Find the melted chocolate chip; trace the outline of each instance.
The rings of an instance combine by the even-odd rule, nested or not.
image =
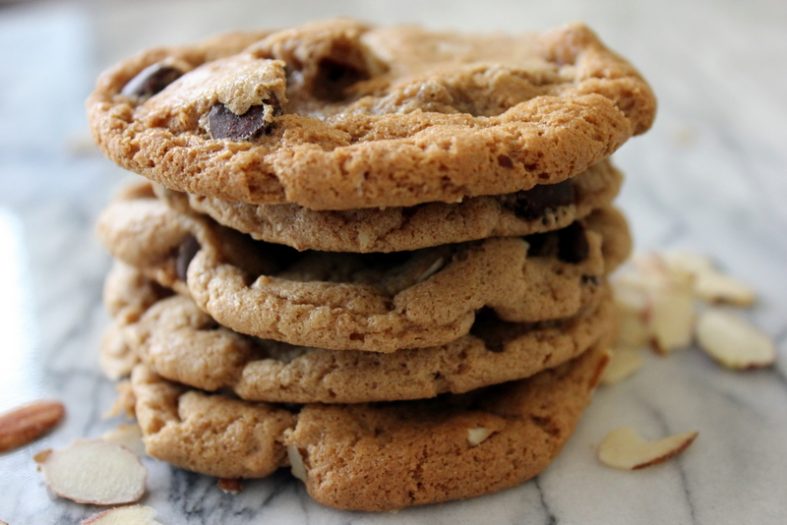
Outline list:
[[[182,76],[183,72],[173,66],[157,63],[147,67],[126,83],[121,92],[124,96],[146,99],[160,92],[170,84]]]
[[[189,236],[182,242],[178,248],[176,263],[176,273],[179,279],[185,282],[187,278],[187,272],[190,263],[200,248],[200,245],[194,236]]]
[[[483,340],[488,351],[497,353],[502,352],[506,341],[500,329],[501,322],[496,313],[490,308],[485,307],[476,312],[475,321],[470,330],[470,334]]]
[[[528,245],[528,256],[535,256],[558,257],[561,261],[574,264],[584,261],[589,256],[589,246],[584,225],[580,221],[576,221],[570,225],[562,229],[545,233],[531,235],[526,238]]]
[[[278,115],[282,109],[276,100],[265,101],[262,105],[252,106],[243,115],[236,115],[228,108],[222,104],[217,104],[212,107],[207,116],[209,133],[213,139],[228,139],[238,141],[248,141],[262,134],[267,133],[272,129],[273,125],[265,109],[272,108],[272,115]]]
[[[569,226],[558,231],[558,255],[559,259],[567,263],[576,264],[585,260],[589,254],[589,246],[586,233],[585,228],[581,222],[576,221]]]
[[[538,185],[527,191],[522,191],[507,197],[503,201],[505,206],[513,210],[516,215],[526,220],[532,220],[541,217],[547,210],[575,203],[576,192],[573,181],[567,180],[556,184]]]
[[[345,98],[347,88],[358,82],[369,78],[368,73],[349,64],[330,58],[323,58],[318,64],[317,72],[313,82],[313,92],[315,97],[327,101],[339,101]]]

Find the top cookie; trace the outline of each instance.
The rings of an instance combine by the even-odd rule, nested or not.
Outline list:
[[[275,32],[226,35],[195,46],[149,50],[104,73],[88,101],[89,121],[98,144],[116,162],[175,190],[256,204],[290,202],[312,209],[329,210],[412,205],[431,201],[456,202],[466,197],[518,192],[542,183],[556,183],[581,172],[612,153],[631,135],[646,131],[654,118],[655,100],[649,87],[632,66],[606,48],[588,28],[577,24],[542,33],[515,36],[438,33],[414,27],[374,28],[344,19]]]

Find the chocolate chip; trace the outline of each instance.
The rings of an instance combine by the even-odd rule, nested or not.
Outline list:
[[[276,100],[267,100],[261,105],[251,106],[243,115],[237,115],[224,105],[218,103],[212,107],[207,116],[209,134],[215,139],[228,139],[238,141],[247,141],[270,131],[273,127],[272,116],[280,113],[280,106]]]
[[[182,76],[183,72],[174,66],[157,63],[147,67],[126,83],[121,92],[124,96],[146,99],[160,92],[170,84]]]
[[[200,249],[200,245],[194,236],[189,236],[182,242],[178,248],[176,263],[176,273],[179,279],[185,282],[187,278],[187,272],[190,263],[196,254]]]
[[[322,100],[331,101],[339,101],[345,98],[347,88],[358,82],[369,78],[368,73],[352,65],[330,58],[324,58],[318,63],[317,72],[313,81],[313,92],[315,97]]]
[[[476,312],[475,321],[470,330],[471,335],[483,340],[486,350],[497,353],[502,352],[506,342],[505,338],[499,329],[502,322],[492,308],[485,307]]]
[[[517,216],[527,220],[532,220],[542,216],[547,210],[575,203],[576,193],[574,183],[570,179],[556,184],[538,185],[527,191],[519,192],[503,198],[503,204],[514,211]]]
[[[573,264],[579,263],[585,260],[589,254],[589,246],[586,233],[585,228],[581,222],[576,221],[569,226],[558,231],[558,258],[565,262]]]
[[[471,335],[483,340],[486,350],[492,352],[498,353],[504,351],[507,344],[536,328],[542,325],[547,326],[545,323],[515,323],[502,320],[492,308],[484,307],[476,312],[475,320],[470,330]]]

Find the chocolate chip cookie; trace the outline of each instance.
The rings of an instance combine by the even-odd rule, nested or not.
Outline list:
[[[175,212],[157,199],[137,192],[130,198],[123,198],[111,204],[99,219],[98,234],[112,254],[162,284],[191,296],[199,307],[224,326],[242,333],[292,344],[330,349],[384,352],[446,344],[468,333],[479,309],[489,306],[502,320],[521,323],[573,317],[586,305],[606,274],[618,264],[630,245],[626,222],[613,208],[599,210],[561,230],[523,237],[494,238],[476,242],[388,254],[354,254],[301,251],[258,241],[218,225],[208,218]],[[614,250],[603,250],[607,237]]]
[[[348,20],[332,20],[280,31],[230,35],[192,46],[149,50],[103,73],[87,103],[91,128],[98,145],[115,162],[175,190],[253,204],[292,203],[318,211],[410,206],[427,202],[456,202],[468,197],[527,191],[538,184],[557,183],[582,172],[607,157],[631,136],[649,129],[655,113],[655,100],[649,87],[632,66],[607,48],[589,28],[577,23],[541,33],[518,35],[477,35],[430,31],[416,27],[377,28]]]
[[[559,229],[587,216],[594,209],[608,206],[618,193],[623,176],[609,161],[603,161],[577,176],[556,184],[540,184],[528,190],[506,195],[468,198],[457,204],[431,203],[410,207],[374,208],[340,211],[315,211],[293,204],[261,204],[255,205],[172,191],[159,185],[155,187],[157,195],[177,210],[188,213],[194,211],[205,213],[222,225],[248,234],[258,240],[287,245],[296,249],[361,253],[409,251],[427,247],[495,237],[521,236]]]
[[[326,505],[344,509],[381,511],[476,496],[508,488],[533,477],[547,467],[573,432],[606,363],[607,355],[599,344],[575,360],[527,379],[459,395],[444,395],[433,400],[353,405],[307,404],[299,408],[237,400],[226,395],[203,393],[166,381],[142,364],[134,369],[131,381],[134,409],[143,434],[147,454],[183,468],[219,477],[248,478],[265,477],[281,466],[289,465],[314,499]]]
[[[468,335],[441,346],[407,350],[387,354],[353,351],[335,351],[301,347],[241,335],[220,326],[186,297],[163,294],[144,314],[130,321],[120,312],[102,344],[103,363],[117,363],[107,371],[114,378],[121,369],[126,376],[139,360],[164,378],[207,391],[231,391],[244,400],[295,403],[351,403],[430,398],[443,393],[462,393],[490,385],[528,377],[545,369],[557,366],[579,355],[610,332],[613,314],[608,292],[604,288],[595,300],[574,318],[544,323],[520,324],[502,322],[488,311],[479,315]],[[127,288],[119,288],[117,281],[129,271],[121,265],[112,271],[107,281],[105,296],[110,306],[119,302],[133,302],[152,285],[143,278],[136,280],[126,279]]]

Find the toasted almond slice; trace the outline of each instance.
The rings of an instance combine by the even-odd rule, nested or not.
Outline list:
[[[615,307],[618,320],[617,345],[636,347],[644,345],[649,341],[650,337],[647,324],[648,313],[650,307],[647,295],[642,289],[615,282],[613,286]]]
[[[122,446],[98,439],[76,441],[64,449],[54,451],[42,462],[41,467],[46,483],[55,494],[78,503],[87,503],[97,505],[114,505],[137,502],[145,492],[146,470],[135,454]]]
[[[127,448],[138,456],[144,456],[146,453],[142,438],[141,430],[136,423],[119,424],[117,427],[102,434],[101,439],[113,443],[121,445]]]
[[[48,457],[53,453],[52,449],[44,449],[33,455],[33,460],[39,465],[45,462]]]
[[[38,401],[21,406],[0,416],[0,452],[11,450],[27,444],[42,436],[58,425],[65,415],[65,408],[63,404],[57,401]]]
[[[229,494],[237,494],[243,491],[243,486],[241,480],[236,478],[220,478],[217,482],[218,488],[223,492]]]
[[[625,379],[633,374],[641,368],[644,363],[644,359],[640,350],[635,348],[630,348],[623,347],[614,349],[611,353],[611,358],[601,377],[601,383],[605,385],[610,385],[615,384]]]
[[[112,418],[124,415],[130,417],[134,417],[135,404],[136,400],[129,380],[124,380],[118,382],[115,386],[118,396],[113,404],[103,416],[104,419]]]
[[[154,519],[156,514],[155,510],[150,507],[141,505],[131,505],[110,509],[89,517],[81,522],[80,525],[163,525]]]
[[[676,270],[692,274],[696,274],[715,269],[710,259],[697,253],[679,250],[673,250],[662,254],[661,258],[669,269]]]
[[[695,316],[695,306],[693,297],[690,289],[680,287],[664,288],[652,296],[652,303],[649,320],[649,330],[651,334],[653,347],[658,353],[667,354],[677,349],[689,346],[692,340]]]
[[[439,257],[433,261],[431,265],[424,271],[419,275],[415,278],[416,284],[424,281],[435,274],[440,270],[441,270],[445,263],[445,259],[443,257]]]
[[[625,470],[635,470],[661,463],[675,456],[685,450],[698,436],[698,432],[690,432],[674,435],[655,441],[646,441],[632,427],[620,427],[607,434],[599,446],[598,451],[598,458],[604,464],[610,467]]]
[[[671,266],[660,254],[654,253],[636,256],[633,260],[633,276],[628,277],[635,282],[640,281],[648,288],[661,287],[666,285],[670,287],[691,287],[695,278],[694,273],[684,268],[676,266]]]
[[[293,476],[306,483],[308,475],[301,453],[295,445],[291,444],[287,446],[287,454]]]
[[[714,303],[725,303],[743,307],[747,307],[753,305],[756,300],[756,293],[749,287],[745,284],[727,275],[714,271],[698,274],[695,286],[695,292],[699,298],[707,302]]]
[[[709,259],[699,255],[686,252],[671,252],[664,255],[664,260],[668,268],[674,272],[686,272],[692,274],[695,280],[694,289],[698,298],[711,303],[726,303],[744,307],[752,305],[756,299],[756,293],[750,287],[738,280],[717,270]]]
[[[482,427],[476,427],[468,429],[467,434],[467,440],[470,446],[476,446],[480,444],[486,440],[493,432],[492,430]]]
[[[743,319],[725,311],[711,308],[702,313],[697,324],[696,333],[699,346],[714,359],[724,366],[733,369],[748,369],[764,367],[773,364],[776,358],[775,346],[768,336]]]
[[[620,344],[626,346],[638,346],[642,343],[643,329],[640,323],[644,322],[647,339],[659,353],[665,354],[679,348],[688,346],[691,341],[694,318],[694,276],[685,272],[671,271],[662,258],[657,253],[637,257],[629,269],[615,280],[615,287],[618,309],[622,310]],[[641,316],[642,321],[638,320],[637,315]]]

